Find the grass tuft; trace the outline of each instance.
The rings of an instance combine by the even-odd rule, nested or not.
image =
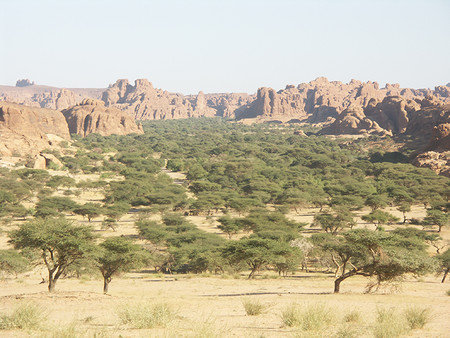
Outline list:
[[[256,316],[262,314],[266,309],[266,305],[263,304],[258,300],[247,298],[242,299],[242,301],[245,311],[248,316]]]
[[[301,327],[304,331],[308,331],[319,330],[329,326],[332,322],[334,317],[332,312],[330,308],[323,304],[311,304],[306,307],[302,312],[298,305],[292,305],[285,309],[282,313],[281,317],[284,325],[290,327],[297,326]]]
[[[404,314],[405,318],[410,329],[420,329],[422,328],[429,322],[430,318],[430,309],[426,308],[412,307],[405,309]]]
[[[374,338],[393,338],[398,337],[406,331],[401,317],[397,314],[393,308],[387,309],[382,308],[378,308],[376,322],[374,328]]]
[[[361,321],[361,316],[360,312],[356,310],[352,310],[352,311],[346,314],[345,315],[343,319],[344,322],[347,323],[357,323]]]
[[[0,330],[15,329],[35,329],[39,327],[42,323],[44,319],[44,314],[42,309],[37,305],[33,303],[23,303],[18,306],[9,316],[4,314],[0,315]]]
[[[301,325],[303,330],[308,331],[315,330],[319,330],[330,325],[333,319],[333,314],[330,308],[323,304],[313,304],[308,306],[302,315],[302,323]]]
[[[140,329],[158,327],[165,327],[174,319],[175,315],[173,311],[167,306],[169,305],[163,303],[154,305],[146,303],[139,303],[126,306],[121,310],[119,312],[119,316],[123,324],[128,324],[133,327]]]
[[[282,321],[285,326],[292,327],[299,326],[301,322],[301,314],[300,310],[298,306],[293,304],[288,307],[282,312],[281,317]]]

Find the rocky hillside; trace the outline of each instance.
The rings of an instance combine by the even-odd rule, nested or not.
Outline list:
[[[28,154],[34,156],[44,149],[55,146],[55,139],[65,140],[69,140],[70,136],[68,127],[64,117],[59,111],[41,108],[29,107],[13,103],[5,102],[0,102],[0,155],[4,156],[23,155]]]
[[[133,118],[126,113],[114,107],[106,108],[103,101],[91,99],[84,99],[79,105],[63,110],[62,112],[67,122],[70,133],[86,136],[92,133],[96,133],[105,136],[113,134],[122,135],[133,133],[143,134],[142,126],[137,126]]]

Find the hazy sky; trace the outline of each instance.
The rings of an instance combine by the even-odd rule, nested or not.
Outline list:
[[[399,83],[402,87],[425,88],[450,82],[450,0],[353,0],[296,0],[107,0],[0,0],[0,84],[13,86],[18,78],[29,78],[37,83],[63,87],[104,87],[120,78],[126,78],[133,82],[136,78],[147,78],[158,88],[189,94],[202,90],[206,92],[256,92],[258,87],[265,86],[281,89],[287,84],[297,84],[310,81],[320,76],[345,82],[353,79],[378,81],[383,87],[386,82]]]

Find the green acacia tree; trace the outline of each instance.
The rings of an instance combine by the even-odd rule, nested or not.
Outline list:
[[[440,266],[444,271],[444,275],[441,282],[444,283],[447,276],[450,271],[450,249],[447,249],[445,252],[438,256],[439,262],[440,262]]]
[[[427,210],[427,216],[424,218],[423,223],[426,226],[438,225],[438,232],[440,233],[442,229],[442,227],[448,226],[450,222],[450,218],[447,212],[442,211],[437,209],[430,209],[432,210]]]
[[[274,240],[255,237],[252,238],[246,238],[236,241],[230,241],[222,250],[222,255],[231,265],[238,265],[245,262],[251,270],[248,279],[252,279],[255,275],[263,266],[280,262],[280,257],[289,257],[295,248],[291,247],[286,243],[278,242]]]
[[[140,246],[125,238],[121,237],[112,237],[114,238],[109,238],[100,244],[101,253],[98,257],[97,260],[99,268],[104,280],[103,292],[106,294],[113,276],[118,274],[121,272],[127,272],[141,267],[150,261],[150,254]]]
[[[84,216],[82,217],[87,217],[89,222],[94,218],[99,217],[103,212],[102,206],[101,205],[96,203],[88,202],[83,205],[76,208],[72,211],[76,214]]]
[[[370,222],[374,224],[377,230],[381,229],[381,225],[385,224],[398,221],[399,219],[395,216],[387,212],[380,210],[374,210],[368,214],[361,217],[364,221]]]
[[[334,292],[339,294],[341,282],[350,277],[358,275],[368,277],[374,277],[376,281],[373,285],[369,284],[369,290],[374,286],[378,286],[382,283],[392,281],[408,273],[419,275],[432,270],[434,266],[434,262],[428,255],[426,251],[426,244],[424,240],[416,236],[409,237],[402,235],[364,229],[351,230],[343,234],[339,241],[334,241],[334,243],[326,243],[326,249],[343,258],[345,265],[335,280],[334,285]],[[352,268],[347,270],[348,265]],[[318,246],[323,245],[319,243]]]
[[[50,292],[54,291],[56,283],[61,276],[68,271],[73,266],[86,262],[93,257],[96,250],[95,241],[95,237],[91,228],[87,226],[80,226],[63,218],[55,219],[39,219],[19,225],[19,229],[9,232],[10,242],[17,250],[26,250],[30,249],[38,251],[48,270],[48,289]]]

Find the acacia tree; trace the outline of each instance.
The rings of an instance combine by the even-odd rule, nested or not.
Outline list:
[[[74,213],[88,218],[88,220],[90,223],[92,219],[98,217],[102,214],[103,211],[101,205],[96,203],[88,202],[83,205],[78,207],[73,210]]]
[[[16,249],[23,250],[30,249],[40,251],[41,257],[48,270],[48,289],[50,292],[54,291],[57,280],[73,266],[83,263],[92,258],[96,248],[94,243],[95,237],[91,228],[87,226],[79,226],[63,218],[56,219],[39,219],[19,225],[19,229],[10,232],[10,242]]]
[[[385,224],[398,221],[399,219],[395,216],[387,212],[380,210],[374,210],[368,214],[361,217],[364,221],[370,222],[374,224],[376,228],[376,230],[380,230],[383,223],[384,224]]]
[[[450,222],[450,218],[446,212],[436,209],[430,209],[432,210],[427,210],[427,216],[423,219],[423,223],[426,227],[427,226],[437,225],[439,234],[443,228],[441,227],[448,226]]]
[[[319,213],[314,216],[314,225],[319,225],[326,232],[335,235],[341,230],[345,228],[352,228],[355,224],[354,218],[354,214],[348,209],[344,207],[336,207],[333,213],[325,212]]]
[[[444,270],[444,275],[441,282],[444,283],[447,276],[450,271],[450,249],[447,249],[445,252],[438,256],[438,260],[439,258],[441,268]]]
[[[228,235],[228,236],[231,241],[232,236],[236,234],[241,230],[242,230],[242,226],[234,219],[228,216],[223,216],[218,219],[218,222],[221,224],[216,227]]]
[[[405,274],[410,273],[417,275],[424,273],[432,269],[434,264],[432,259],[427,254],[425,241],[417,236],[408,237],[397,234],[388,233],[363,229],[356,229],[344,233],[341,239],[332,243],[326,243],[326,249],[332,251],[343,258],[346,264],[335,280],[334,285],[334,292],[339,294],[341,282],[350,277],[358,275],[377,278],[373,285],[369,284],[368,291],[374,286],[379,286],[381,283],[395,280]],[[352,268],[347,271],[346,266],[350,266]]]
[[[103,243],[100,244],[101,252],[97,259],[98,265],[104,279],[104,284],[103,291],[106,295],[108,288],[113,276],[118,274],[121,272],[126,272],[141,267],[150,260],[150,254],[140,246],[123,237],[107,238]]]
[[[236,241],[230,241],[222,250],[222,256],[231,264],[237,265],[244,262],[248,265],[251,271],[247,279],[252,279],[255,275],[263,266],[278,262],[280,257],[286,257],[290,255],[295,248],[291,247],[286,243],[280,242],[273,240],[255,237],[251,238],[246,238]]]

